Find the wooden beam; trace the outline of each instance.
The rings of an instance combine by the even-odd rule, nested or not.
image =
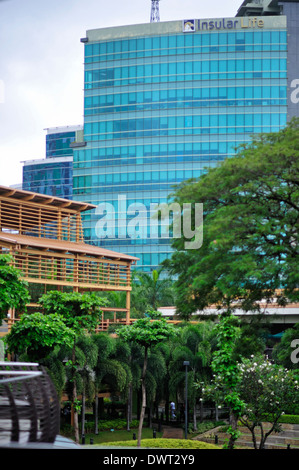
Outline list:
[[[126,310],[127,308],[126,315],[126,324],[129,324],[130,322],[130,291],[127,291],[126,294]]]
[[[53,198],[49,198],[51,199],[44,200],[42,204],[45,205],[51,204],[55,199]]]
[[[35,195],[36,194],[32,194],[27,196],[26,196],[21,199],[24,201],[30,201],[30,200],[34,199]]]
[[[43,279],[33,278],[29,277],[23,277],[21,278],[29,283],[38,284],[45,284],[50,285],[78,287],[84,289],[94,290],[113,291],[126,291],[131,290],[124,286],[120,286],[108,284],[101,284],[81,283],[83,282],[77,283],[69,281],[61,281],[54,279]]]

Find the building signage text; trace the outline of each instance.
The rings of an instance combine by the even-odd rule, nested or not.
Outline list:
[[[206,21],[198,20],[198,29],[201,30],[226,29],[239,29],[237,28],[245,29],[264,28],[264,20],[260,18],[252,17],[246,17],[238,19],[225,19],[225,18],[218,20],[214,20]]]
[[[265,20],[259,17],[244,17],[240,18],[228,18],[208,20],[183,20],[183,32],[193,32],[197,30],[202,31],[209,30],[207,31],[218,30],[253,29],[260,29],[264,28],[265,24]]]

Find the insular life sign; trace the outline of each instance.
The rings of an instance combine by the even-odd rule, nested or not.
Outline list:
[[[218,29],[216,30],[248,29],[253,29],[260,28],[260,29],[264,28],[265,23],[263,19],[255,17],[242,17],[238,19],[234,18],[226,18],[215,20],[217,19],[211,20],[198,20],[198,30],[211,30]]]
[[[218,18],[210,19],[186,19],[182,21],[182,28],[184,33],[193,33],[197,31],[237,30],[246,31],[269,29],[286,28],[286,16],[282,15],[281,16],[245,17]]]

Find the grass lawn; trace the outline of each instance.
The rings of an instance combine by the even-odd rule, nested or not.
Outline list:
[[[135,446],[137,441],[138,432],[138,428],[132,427],[130,431],[128,431],[125,429],[115,429],[114,431],[106,430],[99,431],[99,434],[97,435],[93,433],[85,432],[85,445],[90,445],[90,440],[92,439],[94,445],[103,445],[115,442],[123,444],[120,445],[126,445],[122,442],[127,442],[127,446]],[[152,446],[158,445],[162,437],[163,433],[158,431],[158,426],[154,425],[152,429],[145,426],[142,431],[142,440],[147,442],[147,446],[149,447],[148,440],[152,440]],[[199,423],[198,428],[199,426],[198,433],[204,432],[209,429],[213,428],[217,424],[225,424],[221,422],[216,423],[210,422],[205,423]],[[70,431],[65,429],[66,432],[61,431],[61,434],[69,438],[74,439],[74,435]],[[193,438],[196,434],[192,433],[187,435],[188,440]],[[153,432],[154,428],[156,431],[156,438],[153,438]],[[178,448],[181,448],[182,443],[177,442]],[[136,440],[133,439],[133,434],[137,435],[136,436]],[[80,436],[80,444],[81,442],[81,434]],[[165,445],[166,444],[162,442]]]
[[[124,430],[106,431],[100,431],[98,435],[91,433],[85,433],[85,444],[88,445],[90,444],[90,439],[93,439],[93,445],[100,444],[104,444],[109,442],[120,441],[131,441],[132,445],[134,442],[133,437],[133,433],[136,434],[136,438],[137,440],[138,430],[137,428],[135,429],[131,429],[131,431]],[[149,439],[153,438],[153,429],[148,428],[144,428],[142,432],[142,439]],[[162,438],[162,432],[156,431],[156,438]],[[73,436],[69,436],[67,437],[73,438]],[[81,442],[81,435],[80,440]]]

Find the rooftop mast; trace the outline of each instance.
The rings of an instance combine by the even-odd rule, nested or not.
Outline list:
[[[161,0],[151,0],[152,5],[151,6],[151,15],[150,22],[160,22],[159,4],[159,1]]]

